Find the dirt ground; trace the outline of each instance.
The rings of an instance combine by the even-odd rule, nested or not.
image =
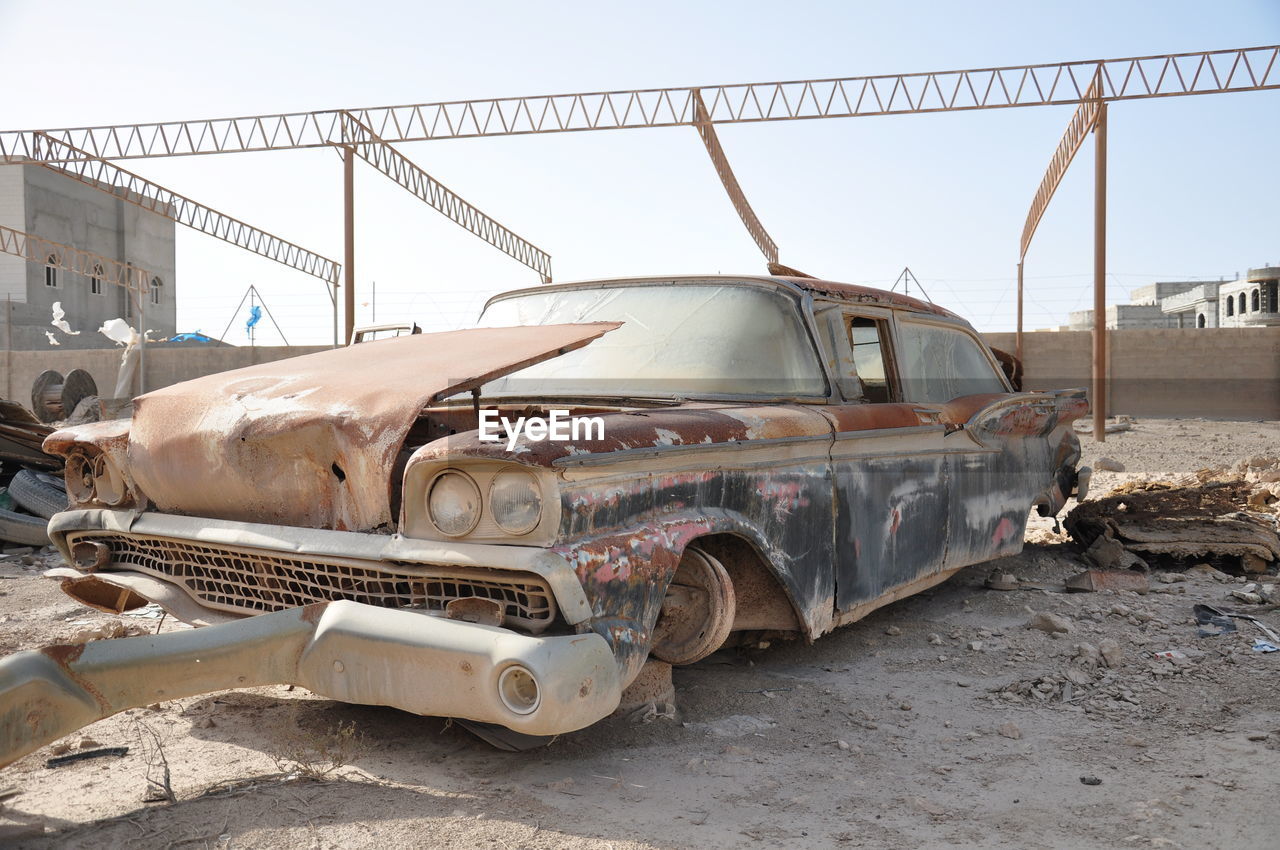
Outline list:
[[[1251,651],[1257,629],[1242,623],[1238,633],[1198,639],[1191,607],[1197,601],[1233,608],[1237,580],[1201,571],[1152,579],[1153,593],[1066,594],[1050,589],[1087,566],[1051,522],[1035,522],[1022,555],[963,571],[941,586],[888,607],[809,646],[794,641],[721,653],[676,673],[678,716],[611,720],[524,755],[497,752],[446,721],[333,702],[281,686],[178,700],[109,718],[11,765],[0,779],[0,838],[19,846],[320,848],[366,846],[534,848],[785,847],[1213,848],[1273,846],[1280,827],[1280,654]],[[1128,479],[1169,477],[1278,451],[1280,424],[1148,419],[1098,445],[1083,436],[1087,464],[1105,455],[1126,468],[1094,476],[1095,494]],[[153,631],[157,618],[104,616],[73,603],[40,574],[48,558],[0,559],[0,652],[64,641],[95,627]],[[159,741],[177,802],[143,803],[148,765]],[[129,754],[50,769],[44,763],[58,751],[125,745]],[[1070,632],[1051,634],[1025,626],[1042,611],[1066,617]],[[988,590],[983,583],[993,568],[1021,579],[1015,591]],[[1251,611],[1280,631],[1280,610],[1252,605]],[[319,781],[308,776],[329,766],[319,748],[343,763]]]

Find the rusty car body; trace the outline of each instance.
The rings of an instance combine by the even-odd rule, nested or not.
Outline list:
[[[0,755],[7,761],[77,727],[130,706],[223,688],[291,682],[336,699],[466,719],[540,737],[581,729],[612,713],[649,658],[687,665],[734,641],[784,635],[810,641],[887,603],[942,581],[963,567],[1020,551],[1029,511],[1055,515],[1076,487],[1079,444],[1070,423],[1088,412],[1083,390],[1016,392],[991,351],[967,323],[945,309],[900,294],[799,277],[695,276],[585,282],[514,291],[490,300],[476,329],[393,338],[205,377],[140,396],[131,419],[56,431],[45,448],[65,458],[72,509],[53,518],[48,532],[69,565],[51,571],[69,595],[102,611],[121,612],[153,602],[199,630],[19,653],[0,663]],[[562,410],[603,423],[602,434],[557,441],[524,435],[486,441],[477,427],[482,406],[513,418]]]

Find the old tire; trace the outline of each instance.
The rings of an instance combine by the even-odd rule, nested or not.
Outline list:
[[[732,629],[736,611],[736,599],[731,579],[721,563],[709,554],[695,547],[689,547],[685,551],[669,586],[655,628],[650,652],[654,657],[673,665],[691,664],[709,655],[724,645]]]
[[[8,492],[19,506],[39,517],[50,519],[57,513],[66,511],[69,505],[66,491],[52,483],[56,478],[48,474],[25,469],[15,474],[10,484]]]
[[[0,508],[0,540],[18,544],[34,546],[44,546],[50,543],[47,533],[47,519],[20,513]]]

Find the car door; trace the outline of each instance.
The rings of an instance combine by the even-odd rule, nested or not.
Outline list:
[[[1055,421],[1056,398],[1042,395],[1012,392],[997,362],[972,331],[959,323],[916,315],[900,314],[896,323],[896,349],[903,376],[903,397],[918,407],[935,411],[946,432],[943,439],[949,463],[948,536],[943,567],[950,570],[1020,551],[1031,502],[1047,486],[1056,468],[1047,436]]]
[[[905,402],[898,358],[895,353],[892,310],[867,307],[826,312],[829,336],[837,353],[835,368],[844,403],[827,407],[834,433],[831,460],[836,497],[835,559],[837,620],[856,618],[889,591],[927,581],[944,567],[948,516],[948,451],[945,427],[938,422],[937,412]]]

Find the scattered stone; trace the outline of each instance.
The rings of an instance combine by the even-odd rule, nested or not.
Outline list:
[[[1102,780],[1096,776],[1090,775],[1080,776],[1080,782],[1085,785],[1092,786],[1097,786],[1102,784]]]
[[[930,633],[927,638],[928,643],[932,645],[943,645],[944,641],[942,637],[938,634],[934,633]]]
[[[1081,669],[1072,667],[1068,669],[1065,674],[1066,678],[1075,685],[1087,685],[1092,683],[1093,677],[1087,672]]]
[[[77,746],[78,749],[85,750],[100,747],[101,745],[98,741],[86,736],[81,738]]]
[[[1261,595],[1255,592],[1250,592],[1242,590],[1232,590],[1231,595],[1237,599],[1248,604],[1262,604],[1264,601]]]
[[[1206,578],[1210,578],[1217,581],[1232,581],[1231,576],[1218,570],[1207,563],[1201,563],[1193,566],[1184,572],[1183,575],[1189,578],[1195,577]]]
[[[1069,618],[1061,615],[1046,612],[1042,612],[1034,615],[1026,624],[1027,628],[1039,630],[1048,633],[1069,633],[1072,629],[1072,623]]]
[[[1144,740],[1131,735],[1126,735],[1123,740],[1123,743],[1127,746],[1138,748],[1145,748],[1149,745]]]
[[[1098,651],[1107,667],[1112,668],[1117,668],[1122,661],[1124,656],[1123,651],[1117,642],[1110,638],[1105,638],[1099,641],[1098,647]]]
[[[891,636],[897,636],[901,634],[901,630],[898,626],[894,625],[889,625],[885,630],[885,634]]]
[[[998,734],[1009,739],[1017,740],[1022,738],[1022,733],[1019,727],[1012,722],[1007,722],[998,727]]]
[[[1271,733],[1258,731],[1259,732],[1251,732],[1246,735],[1247,740],[1252,741],[1267,741]]]
[[[847,741],[843,740],[837,740],[836,744],[838,748],[843,751],[847,751],[850,749],[850,745]]]
[[[1188,576],[1182,573],[1172,572],[1164,572],[1156,574],[1156,579],[1161,583],[1170,584],[1189,581]]]
[[[50,745],[49,749],[51,754],[55,756],[59,756],[67,753],[72,749],[71,744],[63,740]]]
[[[986,580],[985,586],[990,589],[1005,591],[1010,591],[1018,589],[1018,582],[1015,575],[997,570],[991,573]]]
[[[970,651],[977,652],[982,652],[984,647],[984,642],[980,640],[973,640],[968,643],[967,647]]]
[[[1124,472],[1125,468],[1124,464],[1112,458],[1104,456],[1100,458],[1093,464],[1093,468],[1098,471],[1113,472]]]

